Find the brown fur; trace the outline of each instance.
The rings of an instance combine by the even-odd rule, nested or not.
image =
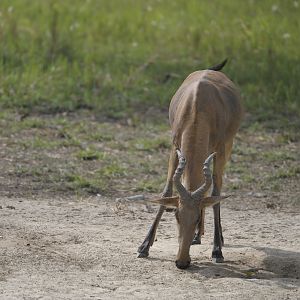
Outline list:
[[[173,153],[175,148],[180,148],[187,163],[183,177],[183,184],[187,190],[192,191],[199,187],[203,182],[202,164],[209,154],[213,152],[217,153],[214,163],[214,168],[213,172],[214,180],[214,191],[219,195],[221,190],[223,170],[226,162],[230,156],[233,139],[239,127],[242,116],[242,110],[239,93],[234,85],[223,73],[209,70],[193,72],[182,84],[172,99],[170,104],[169,115],[173,139]],[[172,175],[177,164],[177,160],[171,152],[169,164],[168,179],[167,186],[172,185]],[[188,241],[179,247],[185,249],[183,252],[188,253],[189,243],[192,237],[190,229],[189,235],[183,230],[183,235],[188,235]],[[202,235],[204,232],[204,210],[202,210],[200,215],[199,229]],[[187,257],[182,257],[180,250],[177,256],[177,260],[188,259]],[[193,213],[189,212],[186,218],[190,218]]]
[[[169,118],[172,131],[173,145],[170,155],[167,182],[163,194],[164,198],[172,196],[173,178],[178,162],[176,149],[180,149],[186,160],[186,165],[183,175],[183,186],[191,192],[197,189],[204,181],[202,166],[206,158],[213,152],[217,153],[214,159],[213,174],[213,185],[212,196],[220,196],[223,173],[226,161],[230,158],[233,139],[239,127],[243,114],[239,92],[231,80],[221,72],[210,70],[204,70],[191,73],[181,85],[171,100],[169,111]],[[176,215],[179,229],[179,249],[176,262],[177,267],[184,268],[188,266],[190,261],[189,250],[197,224],[200,234],[204,234],[204,208],[199,209],[199,202],[193,201],[187,205],[179,199]],[[223,241],[220,217],[220,204],[215,204],[214,208],[215,230],[213,257],[222,259],[221,245]],[[139,249],[145,249],[148,251],[153,242],[156,229],[164,209],[162,205],[151,230],[150,239],[150,246],[146,249],[145,244],[147,238]]]

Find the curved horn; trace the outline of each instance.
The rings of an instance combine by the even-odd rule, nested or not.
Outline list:
[[[180,179],[183,173],[186,163],[186,161],[184,157],[179,149],[176,150],[176,151],[178,158],[179,163],[178,164],[177,168],[173,177],[173,181],[178,192],[182,200],[188,199],[190,198],[190,194],[181,183]]]
[[[216,153],[217,152],[214,152],[205,160],[203,170],[205,180],[204,184],[191,194],[194,199],[197,199],[203,197],[210,187],[212,183],[212,175],[210,169],[210,164],[213,158],[215,157]]]

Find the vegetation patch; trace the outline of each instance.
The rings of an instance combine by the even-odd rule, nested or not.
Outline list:
[[[170,99],[180,84],[187,75],[196,70],[205,69],[229,56],[229,63],[224,70],[240,87],[247,110],[255,114],[258,122],[276,119],[276,115],[299,117],[300,108],[298,83],[300,78],[299,53],[300,41],[298,37],[300,24],[298,1],[250,1],[228,0],[219,2],[191,0],[139,1],[128,0],[124,6],[123,0],[105,1],[93,0],[89,1],[73,0],[57,1],[1,0],[1,21],[0,27],[2,46],[0,52],[0,77],[1,81],[0,102],[1,107],[17,109],[23,116],[34,113],[53,114],[84,109],[96,111],[98,116],[114,119],[130,119],[133,125],[141,118],[136,117],[140,111],[151,116],[153,109],[166,111]],[[28,124],[25,126],[41,126],[42,124]]]
[[[101,190],[106,188],[106,184],[103,184],[103,182],[98,182],[95,180],[89,179],[76,174],[74,174],[66,177],[67,182],[67,186],[72,190],[78,193],[82,193],[85,192],[89,194],[97,194],[101,192],[103,191]]]
[[[123,197],[137,193],[150,194],[161,194],[164,187],[167,175],[171,136],[167,123],[146,125],[142,123],[128,126],[122,123],[96,122],[93,114],[84,110],[80,113],[67,115],[59,115],[44,119],[43,115],[33,117],[37,120],[26,124],[39,124],[43,121],[43,126],[19,126],[21,121],[15,117],[15,113],[7,111],[2,117],[1,122],[4,134],[1,136],[0,151],[3,174],[0,191],[3,195],[12,196],[31,197],[45,195],[52,197],[67,195],[108,195],[114,197]],[[241,202],[250,199],[252,204],[263,205],[264,201],[264,195],[270,195],[275,208],[290,204],[297,207],[300,193],[299,186],[300,171],[298,166],[300,159],[298,151],[299,141],[284,143],[276,143],[277,137],[297,133],[290,128],[285,131],[267,129],[262,122],[259,130],[251,130],[247,127],[240,130],[234,145],[230,163],[226,166],[222,192],[228,194],[239,195],[235,201]],[[95,133],[112,136],[104,140],[92,139],[89,133],[89,127]],[[281,202],[282,197],[289,198],[286,203]],[[259,201],[255,202],[255,196]]]
[[[77,156],[79,159],[86,160],[93,160],[104,159],[106,156],[106,154],[93,149],[85,149],[87,150],[82,150],[78,152]]]
[[[144,151],[149,151],[151,152],[159,150],[170,149],[171,144],[169,139],[161,138],[150,138],[152,139],[146,138],[148,139],[144,138],[143,139],[139,139],[134,141],[134,145],[137,150]]]

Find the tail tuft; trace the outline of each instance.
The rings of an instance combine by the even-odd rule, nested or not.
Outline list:
[[[228,60],[228,58],[226,58],[223,62],[217,65],[213,66],[207,69],[209,70],[218,71],[222,70],[223,66],[224,67]]]

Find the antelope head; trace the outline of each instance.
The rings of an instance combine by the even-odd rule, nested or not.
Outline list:
[[[186,160],[180,151],[176,149],[179,163],[177,168],[173,177],[173,181],[179,195],[178,196],[162,198],[156,200],[152,200],[152,202],[169,207],[176,207],[175,217],[176,217],[178,229],[178,236],[179,248],[176,260],[176,266],[181,269],[187,268],[190,264],[191,259],[189,253],[190,246],[194,237],[195,229],[199,221],[200,216],[200,212],[202,208],[214,205],[218,203],[223,199],[228,198],[223,196],[217,196],[205,197],[206,192],[208,191],[212,183],[212,175],[209,167],[212,160],[216,153],[212,154],[205,160],[203,170],[205,181],[198,189],[192,192],[188,191],[182,184],[180,180],[186,164]]]

